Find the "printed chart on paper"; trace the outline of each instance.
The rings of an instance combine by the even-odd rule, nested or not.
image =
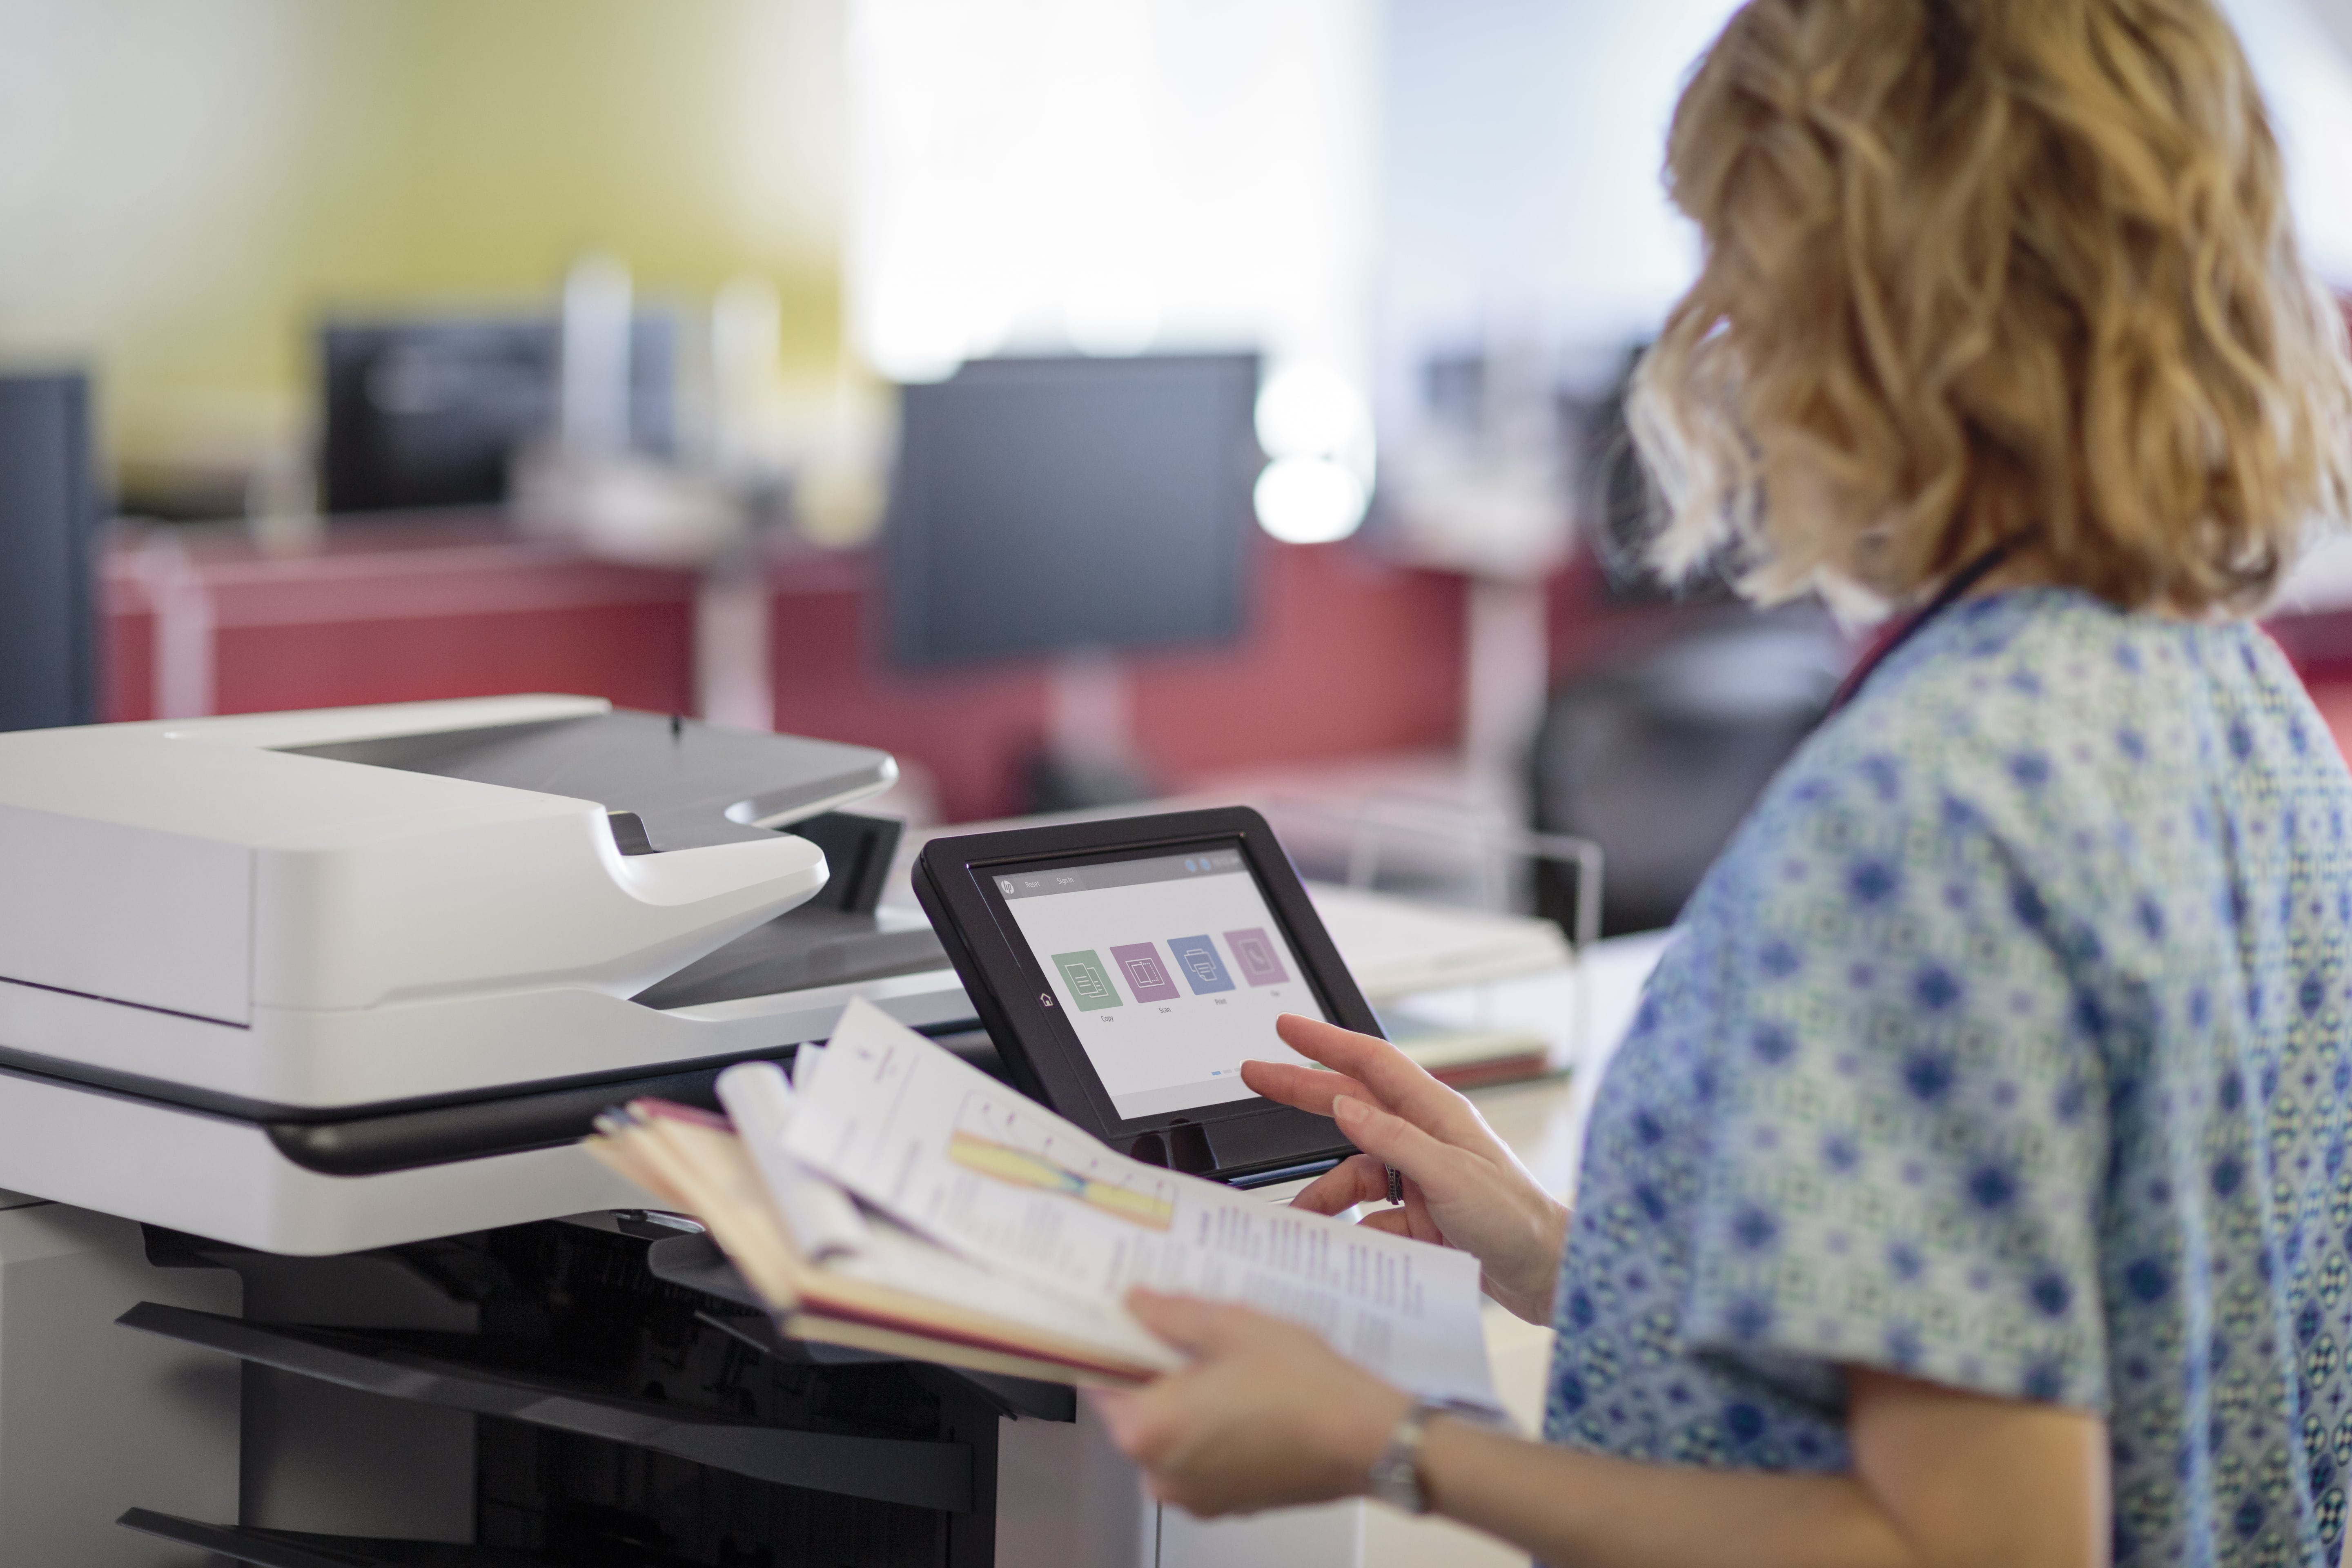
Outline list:
[[[1036,1115],[974,1093],[960,1105],[947,1151],[950,1160],[963,1168],[1015,1186],[1064,1194],[1130,1224],[1162,1232],[1171,1228],[1176,1210],[1176,1184],[1166,1177],[1139,1176],[1128,1163],[1105,1160],[1099,1144],[1056,1131],[1059,1119]]]

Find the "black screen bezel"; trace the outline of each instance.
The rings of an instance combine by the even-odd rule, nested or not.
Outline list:
[[[1013,920],[994,879],[1013,869],[1114,862],[1202,848],[1237,848],[1327,1018],[1343,1027],[1378,1036],[1379,1023],[1339,954],[1287,857],[1261,816],[1244,806],[932,839],[918,855],[913,880],[919,899],[1016,1083],[1052,1109],[1122,1152],[1171,1146],[1176,1129],[1202,1128],[1209,1152],[1172,1163],[1220,1179],[1331,1162],[1354,1151],[1331,1121],[1249,1095],[1223,1102],[1133,1118],[1119,1117],[1075,1028],[1053,996],[1051,982]]]

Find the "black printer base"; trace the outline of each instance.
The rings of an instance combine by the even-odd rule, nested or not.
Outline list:
[[[1066,1391],[782,1341],[702,1240],[660,1224],[625,1216],[604,1226],[556,1220],[338,1258],[289,1258],[151,1230],[148,1253],[155,1263],[233,1268],[245,1279],[244,1317],[142,1305],[122,1324],[240,1361],[247,1376],[244,1520],[235,1524],[133,1508],[121,1524],[265,1568],[553,1564],[580,1568],[779,1568],[810,1563],[842,1568],[980,1568],[993,1562],[999,1418],[1069,1420],[1076,1411]],[[454,1466],[416,1447],[437,1431]],[[326,1528],[336,1505],[352,1510],[348,1534]],[[332,1450],[341,1475],[320,1480],[321,1455]],[[468,1489],[463,1497],[409,1495],[434,1486]]]

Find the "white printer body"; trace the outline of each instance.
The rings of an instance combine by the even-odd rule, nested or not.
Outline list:
[[[740,963],[698,994],[646,994],[810,900],[829,879],[824,851],[782,829],[887,787],[896,764],[870,749],[715,729],[573,697],[519,697],[0,733],[0,1186],[283,1254],[338,1253],[642,1200],[576,1147],[595,1105],[825,1035],[850,995],[866,995],[916,1026],[956,1024],[971,1011],[944,959],[902,952],[879,973],[773,961],[779,948],[839,945],[840,932],[759,934],[783,988],[761,992]],[[887,913],[865,920],[871,940],[894,937]]]
[[[825,1357],[773,1337],[722,1265],[679,1282],[610,1243],[646,1200],[578,1146],[598,1110],[635,1094],[705,1097],[721,1066],[825,1037],[853,995],[937,1033],[977,1026],[969,1001],[921,916],[877,907],[896,825],[835,812],[892,781],[893,760],[870,749],[719,729],[572,697],[524,697],[0,734],[0,1568],[248,1563],[475,1562],[491,1484],[543,1487],[544,1521],[583,1506],[625,1535],[662,1501],[670,1408],[499,1361],[519,1323],[538,1354],[552,1321],[595,1318],[595,1338],[625,1371],[641,1312],[689,1392],[716,1377],[747,1401]],[[1090,1415],[1066,1396],[1059,1415],[959,1373],[820,1367],[910,1402],[862,1436],[721,1409],[682,1408],[701,1496],[742,1499],[753,1529],[771,1492],[882,1542],[863,1500],[926,1498],[953,1564],[1066,1562],[1111,1568],[1348,1568],[1360,1560],[1360,1503],[1203,1526],[1160,1509]],[[579,1252],[592,1301],[505,1277],[495,1260]],[[971,1495],[932,1499],[917,1483],[961,1459]],[[484,1457],[497,1413],[499,1453],[536,1456],[503,1469]]]

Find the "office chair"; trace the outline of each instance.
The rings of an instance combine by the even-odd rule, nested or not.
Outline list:
[[[1845,645],[1825,616],[1802,611],[1716,617],[1655,648],[1561,686],[1549,701],[1531,754],[1531,804],[1537,829],[1590,838],[1601,846],[1608,868],[1602,892],[1601,930],[1609,935],[1668,926],[1775,773],[1823,714],[1848,660]],[[1538,911],[1566,923],[1572,910],[1572,879],[1557,867],[1537,870]]]

